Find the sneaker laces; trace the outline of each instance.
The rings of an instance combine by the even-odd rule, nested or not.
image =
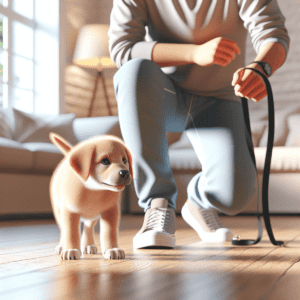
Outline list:
[[[207,226],[212,230],[216,230],[221,228],[225,228],[220,219],[219,216],[215,210],[209,209],[201,209],[201,213],[205,222],[206,222]]]
[[[149,217],[146,230],[144,231],[152,230],[156,230],[166,232],[167,230],[169,220],[170,216],[170,211],[166,208],[155,208],[155,209],[151,211]]]

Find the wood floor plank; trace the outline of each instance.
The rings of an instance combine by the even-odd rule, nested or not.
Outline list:
[[[299,260],[297,261],[296,261],[278,281],[272,288],[266,296],[266,299],[270,300],[285,299],[294,300],[298,300],[300,297],[300,284],[299,286],[300,278],[300,264]],[[300,258],[300,253],[299,256]]]
[[[297,262],[299,261],[299,244],[300,240],[299,233],[295,231],[285,235],[287,241],[285,247],[276,247],[272,246],[273,250],[266,255],[259,252],[260,258],[245,266],[243,264],[236,268],[232,269],[232,272],[238,274],[239,279],[239,284],[237,287],[237,291],[236,296],[232,299],[244,299],[250,295],[255,299],[265,299],[268,294],[282,277],[284,276],[287,270]]]

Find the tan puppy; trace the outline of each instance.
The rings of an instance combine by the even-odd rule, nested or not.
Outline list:
[[[78,259],[81,257],[81,253],[94,254],[98,253],[94,241],[93,230],[94,226],[101,215],[100,223],[101,227],[100,239],[101,243],[102,253],[106,259],[121,259],[125,258],[125,254],[123,250],[118,248],[118,233],[120,214],[120,193],[131,181],[133,175],[132,170],[132,156],[122,140],[112,136],[100,136],[88,139],[80,143],[73,148],[68,142],[58,135],[54,133],[50,133],[50,139],[65,155],[65,157],[55,170],[50,183],[50,193],[52,206],[55,218],[60,229],[60,243],[56,248],[56,253],[60,254],[62,260]],[[80,240],[80,220],[84,221],[84,228],[81,242]]]

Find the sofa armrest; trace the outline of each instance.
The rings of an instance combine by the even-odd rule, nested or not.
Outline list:
[[[100,117],[80,118],[76,118],[73,123],[73,129],[76,139],[80,142],[84,140],[94,136],[107,134],[116,136],[122,139],[122,137],[119,125],[118,116],[106,116],[104,117]]]

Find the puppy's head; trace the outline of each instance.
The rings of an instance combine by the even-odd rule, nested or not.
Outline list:
[[[120,191],[124,189],[125,185],[129,185],[133,176],[132,163],[132,156],[129,150],[125,145],[123,141],[115,137],[108,135],[94,138],[85,141],[81,143],[72,150],[69,157],[69,163],[79,177],[84,181],[87,188],[96,189],[102,189],[116,191]]]

